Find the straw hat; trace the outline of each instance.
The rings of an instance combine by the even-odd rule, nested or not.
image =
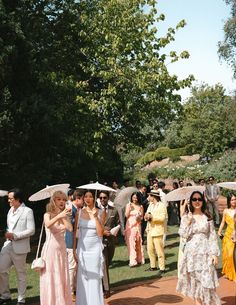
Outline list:
[[[152,190],[147,194],[153,196],[160,197],[160,192],[157,190]]]

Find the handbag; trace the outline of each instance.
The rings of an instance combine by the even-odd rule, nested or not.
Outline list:
[[[37,250],[36,257],[33,261],[31,265],[31,269],[36,271],[40,271],[45,268],[46,264],[44,259],[41,257],[39,257],[39,251],[41,243],[42,236],[44,225],[44,221],[42,224],[40,235],[38,246]]]

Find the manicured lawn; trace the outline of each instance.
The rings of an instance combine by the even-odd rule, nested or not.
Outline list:
[[[157,278],[157,272],[144,272],[150,266],[145,244],[144,246],[145,264],[131,269],[128,265],[129,264],[127,246],[123,243],[116,247],[115,255],[113,261],[112,265],[110,268],[110,281],[112,286],[116,286],[123,285],[127,283],[136,282],[154,278]],[[177,233],[178,231],[178,226],[168,226],[168,232],[165,249],[166,261],[166,272],[165,276],[177,275],[177,261],[178,251],[179,237]]]
[[[122,238],[120,238],[119,245],[117,245],[112,265],[109,270],[111,286],[113,287],[123,285],[130,283],[138,282],[157,278],[157,272],[144,272],[149,266],[149,262],[146,249],[146,246],[144,246],[145,259],[145,265],[139,266],[131,269],[128,265],[128,254],[126,245],[124,243]],[[178,246],[179,243],[178,228],[177,226],[168,226],[168,232],[165,249],[166,259],[166,272],[165,276],[170,276],[177,275],[177,268]],[[35,237],[35,242],[33,242],[32,253],[28,256],[27,273],[28,278],[27,293],[27,304],[31,304],[39,302],[39,275],[35,272],[30,269],[30,266],[35,254],[37,241]],[[13,267],[10,273],[10,285],[13,299],[12,304],[16,304],[17,290],[16,277],[15,272]],[[220,259],[219,269],[220,271],[221,265],[221,261]]]

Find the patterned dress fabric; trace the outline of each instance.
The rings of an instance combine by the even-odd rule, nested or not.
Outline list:
[[[132,210],[130,213],[129,217],[127,219],[125,230],[125,238],[128,249],[129,259],[129,265],[131,266],[135,266],[138,264],[144,264],[144,256],[142,244],[141,226],[141,222],[140,218],[142,214],[141,212],[141,208],[140,206],[140,211],[136,210]]]
[[[72,305],[71,293],[70,288],[67,256],[65,240],[65,226],[62,224],[58,224],[56,223],[49,228],[45,228],[46,234],[46,240],[43,247],[41,257],[45,260],[46,264],[45,268],[40,274],[40,305]]]
[[[222,273],[230,280],[236,281],[236,272],[234,264],[234,253],[235,243],[231,240],[234,228],[234,221],[232,217],[228,214],[225,214],[225,219],[227,226],[222,243],[222,260],[223,262]]]
[[[187,240],[183,253],[183,257],[181,262],[179,276],[177,286],[177,291],[194,299],[200,299],[205,305],[209,305],[213,303],[217,305],[221,304],[220,300],[216,292],[216,288],[218,285],[218,280],[216,270],[212,263],[212,255],[219,256],[220,252],[218,245],[218,241],[214,226],[213,221],[208,221],[207,217],[204,214],[201,221],[196,221],[194,217],[191,226],[187,226],[188,220],[187,215],[184,215],[181,220],[181,223],[179,231],[180,236]]]
[[[76,305],[104,305],[103,291],[102,288],[103,266],[104,261],[102,251],[103,251],[102,238],[97,235],[96,228],[96,223],[94,219],[87,220],[79,217],[79,236],[77,248],[78,262],[77,286],[76,299]]]

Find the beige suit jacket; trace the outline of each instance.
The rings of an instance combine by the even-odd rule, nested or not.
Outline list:
[[[165,233],[165,225],[167,217],[167,211],[166,207],[164,203],[160,201],[161,202],[158,202],[156,207],[153,210],[153,203],[149,204],[149,206],[147,210],[147,213],[151,212],[152,217],[151,221],[148,221],[147,228],[147,233],[151,235],[152,237],[163,236]]]

